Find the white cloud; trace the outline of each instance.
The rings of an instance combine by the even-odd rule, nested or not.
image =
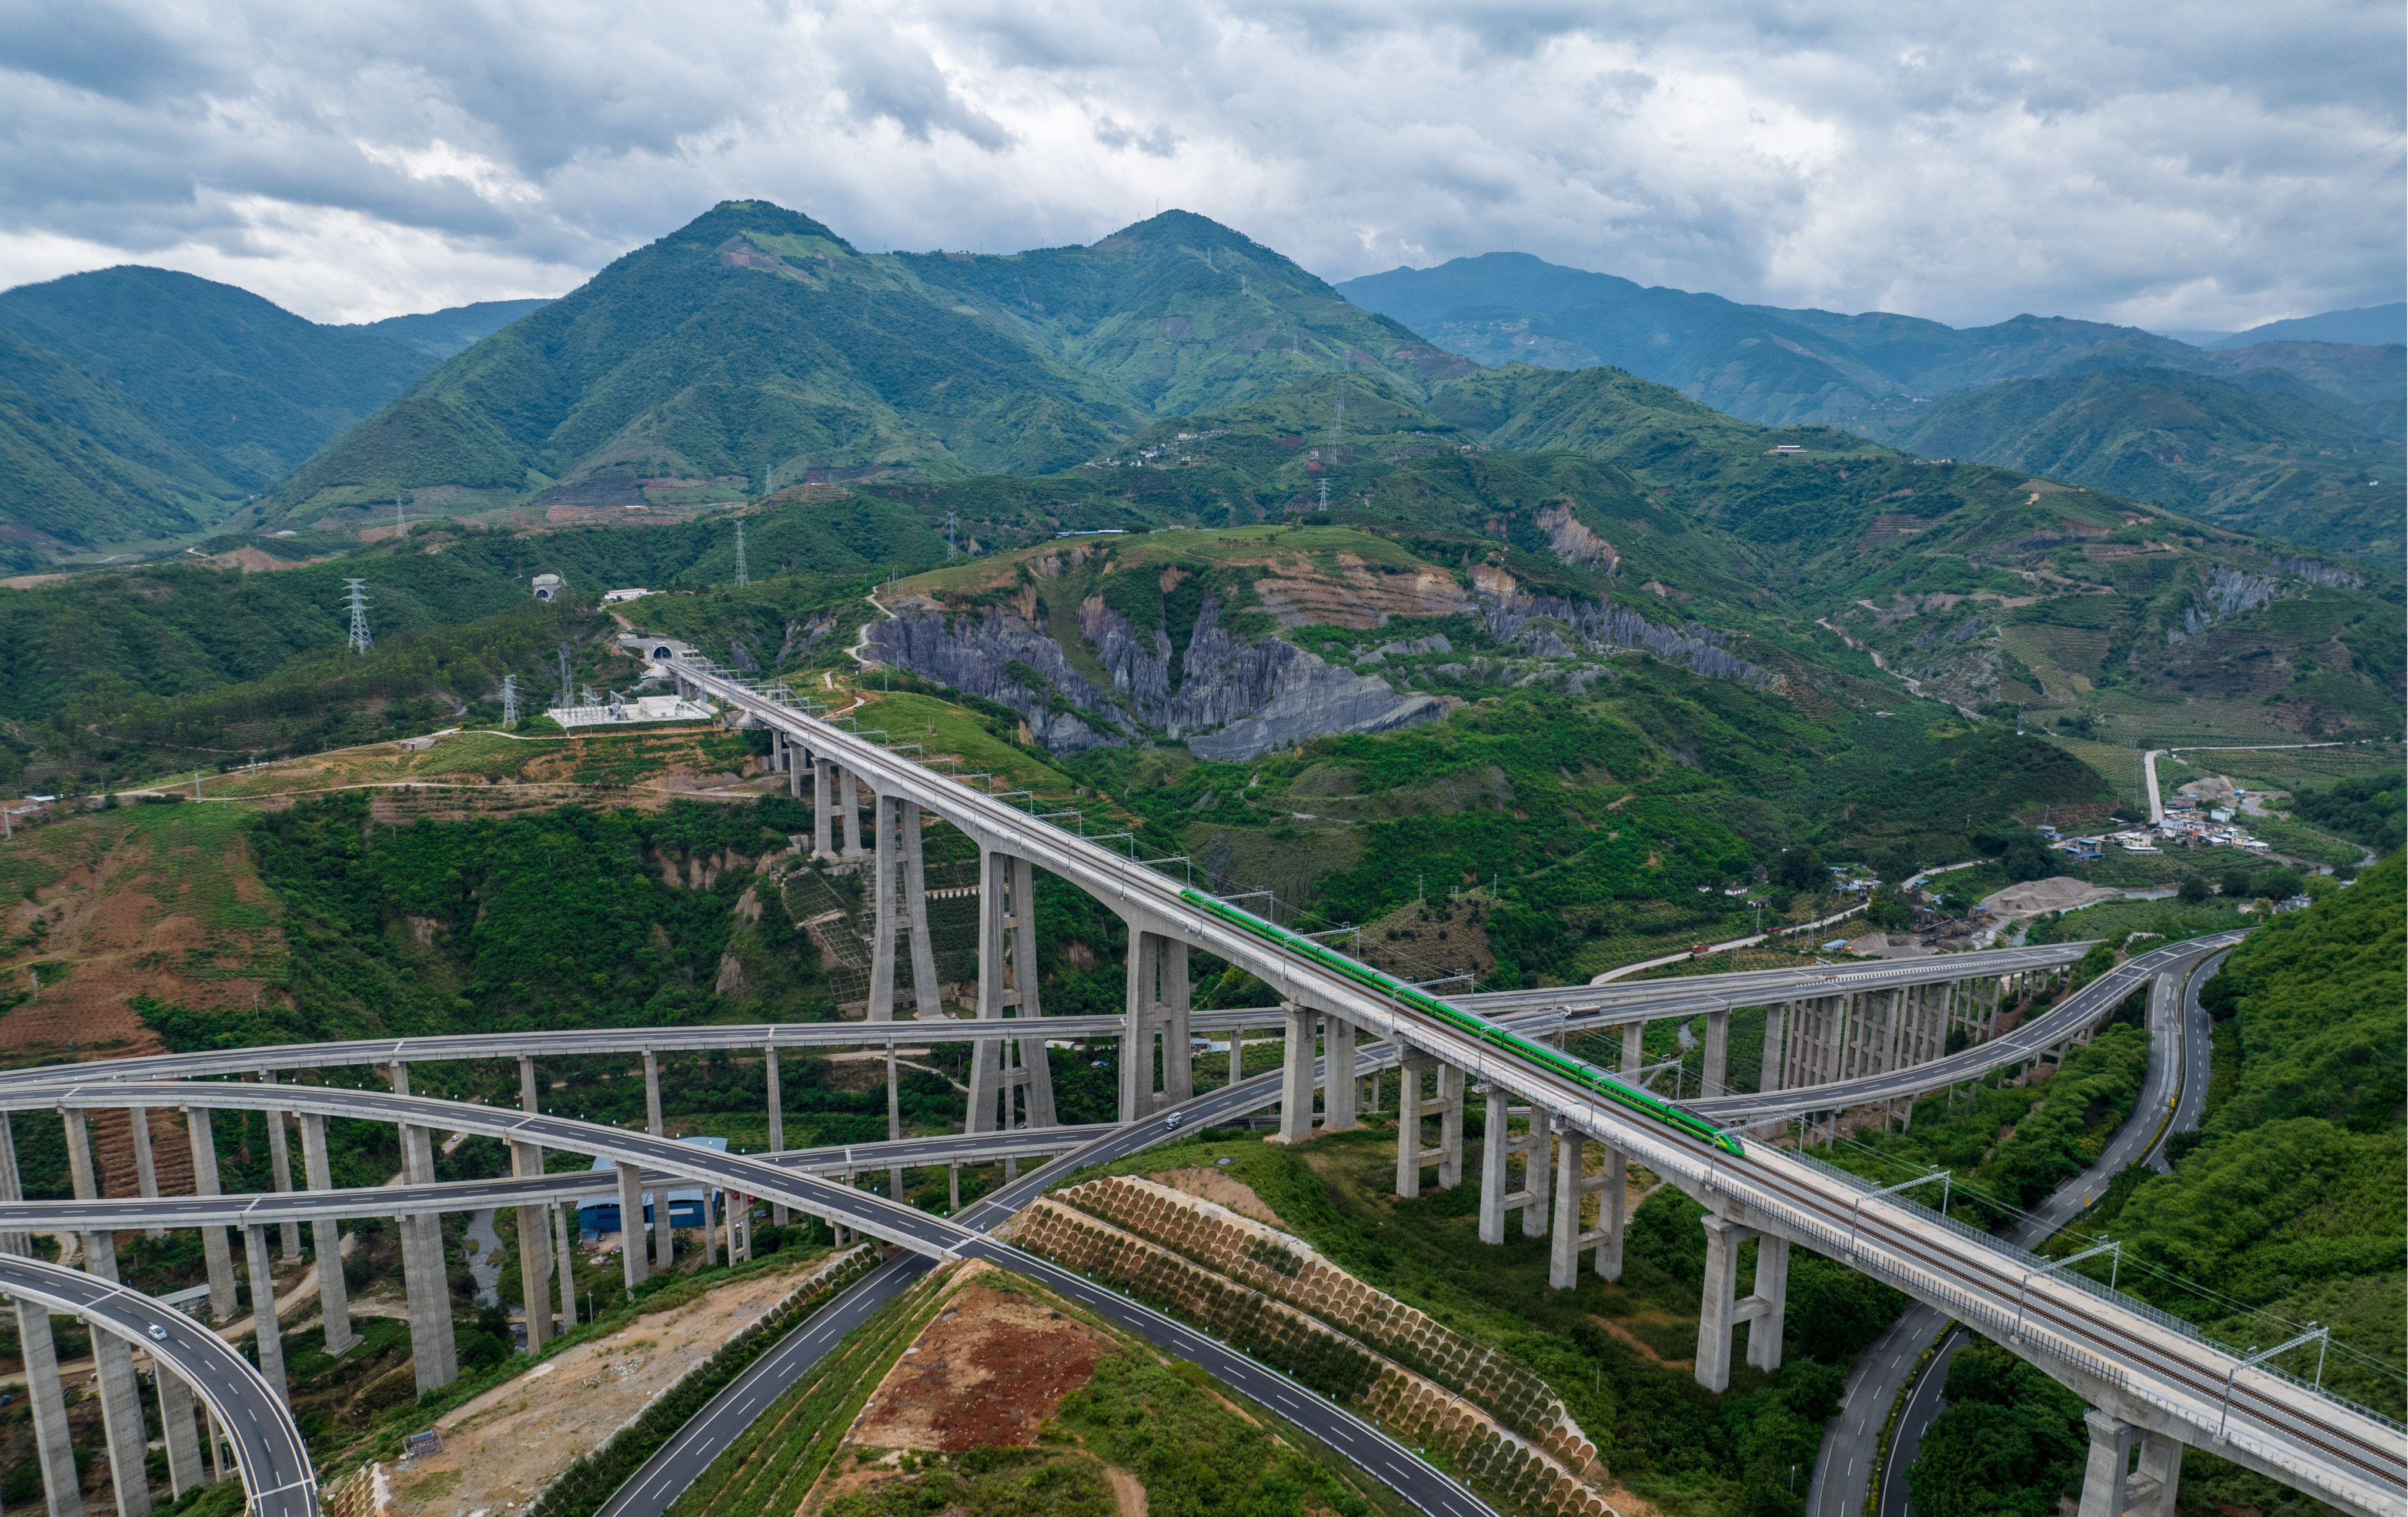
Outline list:
[[[2179,326],[2229,326],[2400,297],[2403,235],[2400,10],[2369,3],[1931,7],[1734,0],[1576,7],[1533,0],[1476,7],[1167,0],[1149,6],[984,0],[745,0],[722,7],[563,0],[332,7],[285,0],[64,7],[0,4],[0,284],[132,260],[237,282],[315,318],[341,321],[559,289],[725,197],[763,196],[810,213],[863,245],[1004,249],[1091,240],[1165,204],[1215,216],[1330,278],[1502,249],[1751,301],[1913,311],[1967,324],[2031,310]]]

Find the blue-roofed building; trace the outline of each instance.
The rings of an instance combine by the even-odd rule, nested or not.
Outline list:
[[[666,1193],[669,1226],[700,1229],[724,1207],[724,1192],[714,1189],[708,1192],[698,1184],[681,1181],[672,1184]],[[622,1231],[621,1205],[615,1197],[585,1201],[579,1206],[580,1233],[590,1238]],[[724,1153],[729,1150],[726,1138],[696,1136],[681,1138],[679,1142]],[[644,1223],[653,1222],[655,1195],[649,1189],[643,1193]],[[608,1171],[614,1167],[610,1159],[596,1156],[591,1166],[594,1171]]]

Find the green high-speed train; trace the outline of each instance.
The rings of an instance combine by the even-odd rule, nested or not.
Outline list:
[[[1625,1083],[1603,1070],[1447,1002],[1320,944],[1192,888],[1180,890],[1182,899],[1248,934],[1295,952],[1365,987],[1503,1051],[1530,1061],[1629,1111],[1710,1143],[1735,1156],[1745,1153],[1740,1140],[1676,1104]]]

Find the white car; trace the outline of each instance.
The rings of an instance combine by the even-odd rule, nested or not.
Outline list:
[[[1183,1119],[1183,1114],[1174,1112],[1168,1117],[1164,1124],[1166,1129],[1174,1129],[1180,1125]]]
[[[156,1340],[165,1341],[168,1338],[168,1333],[164,1325],[155,1323],[148,1324],[148,1334]]]

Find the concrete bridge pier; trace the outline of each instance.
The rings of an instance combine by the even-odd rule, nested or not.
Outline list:
[[[1552,1289],[1570,1289],[1577,1286],[1580,1253],[1594,1248],[1594,1270],[1602,1281],[1617,1281],[1622,1271],[1627,1206],[1627,1161],[1623,1152],[1601,1144],[1603,1162],[1598,1176],[1584,1175],[1586,1137],[1561,1118],[1554,1119],[1556,1166],[1554,1186],[1554,1219],[1549,1281]],[[1582,1197],[1594,1193],[1598,1198],[1598,1226],[1593,1230],[1582,1230]]]
[[[858,861],[867,854],[861,839],[859,812],[861,792],[867,788],[854,772],[840,767],[836,770],[836,807],[842,858],[848,861]]]
[[[265,1111],[270,1151],[272,1182],[279,1193],[290,1194],[294,1188],[285,1123],[292,1113],[280,1110]],[[288,1220],[280,1224],[280,1243],[284,1260],[296,1263],[301,1257],[300,1224]],[[260,1082],[265,1086],[277,1083],[273,1070],[263,1068],[259,1073]]]
[[[159,1195],[154,1153],[147,1109],[129,1109],[128,1113],[131,1124],[139,1195],[146,1198],[156,1198]],[[155,1239],[165,1238],[165,1227],[153,1225],[145,1229],[147,1237]]]
[[[665,1123],[657,1054],[648,1048],[642,1054],[646,1088],[648,1134],[656,1138],[666,1138]],[[665,1192],[654,1199],[657,1209],[652,1222],[653,1250],[657,1267],[666,1272],[674,1266],[674,1228],[670,1225],[668,1208]]]
[[[2096,1408],[2085,1412],[2090,1441],[2084,1483],[2077,1510],[2081,1517],[2173,1517],[2179,1480],[2182,1445],[2176,1438],[2123,1421]],[[2132,1470],[2132,1454],[2136,1447],[2140,1450],[2139,1471]]]
[[[1036,1023],[1040,1016],[1035,936],[1034,869],[1028,861],[982,845],[980,861],[979,1015],[982,1020],[1010,1019]],[[979,1133],[1057,1124],[1042,1029],[1033,1027],[1030,1038],[982,1039],[974,1045],[968,1104],[968,1132]]]
[[[1396,1190],[1399,1198],[1416,1198],[1421,1193],[1421,1170],[1426,1165],[1436,1165],[1438,1189],[1452,1189],[1461,1181],[1464,1072],[1427,1054],[1407,1049],[1400,1059]],[[1440,1123],[1440,1145],[1434,1149],[1422,1148],[1423,1122],[1434,1115]],[[1437,1090],[1435,1097],[1424,1093],[1424,1074],[1435,1070]]]
[[[552,1205],[538,1204],[517,1208],[523,1287],[523,1303],[528,1324],[528,1352],[534,1352],[552,1338],[551,1283],[554,1269]],[[521,1109],[530,1115],[540,1114],[540,1083],[532,1055],[519,1056]],[[513,1174],[538,1178],[546,1172],[546,1152],[539,1145],[511,1143]],[[573,1317],[562,1317],[563,1329],[573,1324]],[[564,1253],[557,1262],[566,1267],[569,1257]]]
[[[774,1045],[764,1048],[764,1059],[767,1103],[768,1152],[774,1154],[784,1152],[781,1074],[778,1049]],[[772,1224],[782,1227],[788,1224],[788,1209],[781,1204],[772,1204]]]
[[[84,1510],[75,1464],[51,1322],[46,1307],[19,1298],[15,1303],[15,1313],[43,1483],[50,1517],[81,1517]]]
[[[1785,1295],[1789,1245],[1787,1241],[1711,1214],[1700,1219],[1707,1235],[1707,1256],[1695,1372],[1698,1382],[1717,1394],[1728,1389],[1732,1328],[1742,1322],[1751,1323],[1746,1362],[1768,1371],[1778,1368],[1785,1313]],[[1744,1299],[1736,1295],[1741,1246],[1751,1238],[1758,1241],[1758,1256],[1754,1288]]]
[[[824,756],[811,759],[812,787],[813,837],[812,857],[832,863],[837,857],[834,831],[835,813],[834,780],[835,765]]]
[[[574,1213],[575,1206],[555,1203],[550,1206],[555,1242],[560,1313],[559,1320],[565,1329],[575,1326],[578,1323],[576,1288],[574,1276],[575,1246],[568,1219]]]
[[[1354,1130],[1358,1124],[1358,1082],[1353,1076],[1356,1030],[1354,1025],[1334,1015],[1325,1013],[1323,1030],[1325,1076],[1322,1082],[1323,1133],[1332,1133]]]
[[[338,1220],[330,1218],[312,1221],[312,1240],[316,1253],[325,1352],[330,1357],[338,1356],[360,1340],[351,1326],[340,1252]],[[326,1139],[325,1119],[322,1115],[306,1113],[299,1115],[305,1178],[310,1191],[333,1190]]]
[[[171,1496],[180,1497],[185,1490],[209,1483],[201,1455],[200,1437],[194,1414],[195,1401],[192,1387],[169,1368],[155,1361],[154,1383],[161,1412],[164,1446],[166,1453]]]
[[[1543,1237],[1548,1229],[1550,1140],[1543,1116],[1532,1109],[1509,1107],[1510,1097],[1500,1087],[1483,1087],[1484,1102],[1479,1237],[1484,1243],[1501,1244],[1505,1235],[1505,1213],[1519,1210],[1524,1237]],[[1509,1160],[1517,1153],[1523,1160],[1523,1182],[1520,1190],[1509,1190]],[[1529,1118],[1526,1131],[1516,1136],[1510,1129],[1511,1118],[1518,1114]]]
[[[1119,1065],[1119,1117],[1124,1123],[1187,1100],[1194,1095],[1188,946],[1183,939],[1151,931],[1132,922],[1128,928],[1127,1033],[1123,1037]]]
[[[1275,1139],[1284,1145],[1307,1141],[1313,1135],[1314,1094],[1316,1087],[1313,1069],[1319,1012],[1315,1008],[1283,1001],[1281,1007],[1285,1015],[1279,1127]],[[1407,1141],[1400,1129],[1400,1170]],[[1418,1129],[1411,1137],[1412,1145],[1418,1146]]]
[[[1731,1010],[1727,1008],[1708,1012],[1701,1076],[1701,1096],[1716,1097],[1727,1094],[1727,1054]]]
[[[551,1286],[553,1270],[552,1230],[546,1204],[538,1203],[515,1207],[522,1281],[523,1308],[526,1316],[526,1352],[536,1353],[552,1338]],[[544,1152],[535,1144],[513,1141],[510,1146],[513,1176],[521,1178],[538,1178],[544,1173]]]
[[[453,1382],[459,1376],[440,1214],[405,1214],[396,1220],[402,1244],[405,1282],[416,1383],[421,1393]],[[405,1123],[398,1126],[406,1182],[415,1185],[432,1184],[436,1180],[431,1133],[425,1126]],[[387,1066],[395,1095],[408,1095],[408,1065],[398,1061]]]
[[[236,1289],[230,1248],[224,1227],[212,1225],[201,1228],[209,1293],[211,1321],[222,1324],[232,1320],[236,1306]],[[196,1196],[216,1196],[222,1194],[210,1110],[206,1108],[184,1108],[194,1167]]]
[[[909,938],[915,1017],[931,1021],[942,1015],[926,917],[924,850],[920,808],[913,802],[880,794],[874,797],[874,920],[867,1020],[888,1022],[895,1017],[896,965],[898,934]]]
[[[625,1288],[630,1293],[649,1276],[648,1260],[644,1243],[644,1196],[638,1166],[619,1162],[613,1166],[618,1184],[623,1261],[623,1278]]]
[[[262,1376],[281,1403],[291,1406],[281,1354],[280,1329],[276,1308],[276,1295],[266,1227],[259,1225],[244,1226],[247,1266],[252,1305],[255,1353]]]
[[[102,1406],[105,1442],[108,1454],[119,1517],[142,1517],[151,1507],[146,1468],[147,1433],[139,1382],[133,1367],[132,1346],[126,1339],[90,1323],[96,1380]],[[114,1283],[120,1281],[113,1231],[102,1230],[80,1234],[85,1272]],[[262,1352],[273,1353],[273,1343],[262,1344]],[[267,1295],[272,1321],[272,1288]],[[280,1386],[280,1364],[276,1383]]]

